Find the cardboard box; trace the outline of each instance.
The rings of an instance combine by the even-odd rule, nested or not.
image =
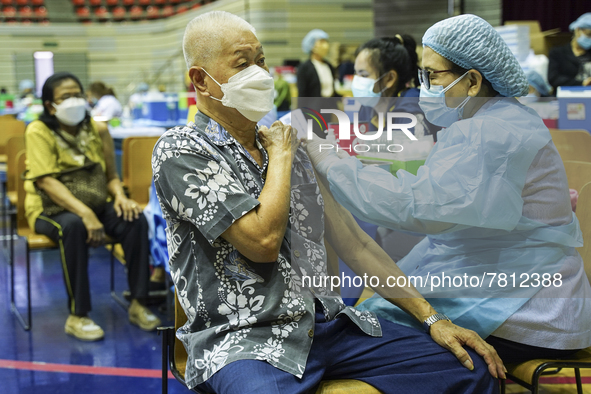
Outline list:
[[[524,25],[529,27],[530,45],[535,54],[542,54],[547,56],[550,48],[547,38],[554,35],[560,33],[560,29],[558,28],[545,31],[541,31],[540,23],[536,20],[524,20],[522,21],[507,21],[504,25]]]
[[[513,24],[511,25],[500,26],[495,28],[517,59],[521,62],[525,61],[529,55],[530,47],[529,26]]]

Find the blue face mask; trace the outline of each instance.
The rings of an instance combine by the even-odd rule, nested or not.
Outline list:
[[[379,79],[374,79],[358,76],[360,75],[355,75],[352,82],[351,87],[352,92],[354,97],[361,98],[365,98],[362,104],[368,106],[374,107],[378,102],[382,92],[386,90],[387,88],[382,89],[379,93],[374,93],[373,90],[375,83],[381,79],[383,75]]]
[[[448,127],[455,122],[463,118],[463,110],[466,104],[471,97],[469,96],[456,107],[454,108],[449,108],[446,103],[445,98],[445,93],[450,89],[469,73],[467,71],[465,74],[458,78],[444,89],[441,85],[431,85],[430,89],[427,89],[421,84],[419,105],[424,113],[427,120],[433,124],[442,127]]]
[[[577,40],[578,45],[585,50],[587,50],[591,49],[591,37],[590,37],[583,33],[581,33]]]

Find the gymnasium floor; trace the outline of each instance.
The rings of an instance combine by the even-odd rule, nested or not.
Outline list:
[[[93,311],[90,316],[105,329],[105,340],[92,343],[82,342],[66,335],[64,331],[64,324],[67,317],[66,300],[58,251],[52,250],[31,253],[32,307],[33,324],[30,332],[24,331],[10,311],[8,251],[0,241],[0,371],[0,394],[53,394],[57,393],[94,394],[105,393],[148,394],[161,392],[161,339],[156,332],[146,333],[128,323],[126,312],[112,300],[109,291],[109,252],[103,248],[92,249],[89,269],[91,278]],[[540,393],[576,393],[572,371],[565,371],[558,375],[543,378],[544,384]],[[21,312],[25,312],[25,259],[24,242],[17,242],[16,261],[16,290]],[[169,393],[187,393],[191,392],[172,378],[168,378]],[[126,288],[125,275],[121,264],[117,263],[116,282],[120,292]],[[591,392],[591,373],[582,371],[586,394]],[[509,384],[506,392],[515,394],[528,392],[514,384]],[[172,325],[157,308],[153,309],[167,325]]]
[[[90,272],[93,310],[90,315],[105,330],[105,339],[98,342],[83,342],[64,334],[64,325],[67,317],[66,298],[59,258],[57,249],[31,253],[32,329],[29,333],[23,330],[10,310],[8,251],[0,242],[0,376],[0,394],[43,394],[66,393],[86,394],[111,393],[142,394],[161,392],[161,337],[155,332],[145,332],[127,322],[127,312],[112,299],[109,292],[110,254],[104,247],[92,249],[89,267]],[[16,253],[16,289],[19,308],[25,314],[25,257],[24,242],[20,241]],[[117,262],[116,279],[117,288],[123,291],[126,287],[126,279],[122,265]],[[174,379],[169,378],[169,393],[191,393]],[[152,308],[167,325],[172,325],[156,308]]]

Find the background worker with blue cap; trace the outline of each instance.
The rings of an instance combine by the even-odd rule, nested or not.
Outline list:
[[[325,58],[329,50],[328,35],[325,31],[318,29],[313,29],[306,35],[302,41],[302,51],[311,57],[298,67],[297,76],[298,97],[331,97],[335,96],[334,86],[335,74],[334,69],[331,64],[326,61]]]
[[[533,70],[529,70],[526,74],[527,79],[529,84],[529,91],[527,97],[548,97],[551,92],[551,88],[544,79],[538,72]]]
[[[500,36],[489,23],[474,15],[462,15],[441,21],[429,28],[423,38],[420,104],[428,121],[443,128],[431,153],[415,176],[401,169],[394,175],[379,167],[364,166],[353,156],[342,159],[332,151],[318,149],[322,141],[314,140],[308,143],[307,150],[319,174],[328,184],[335,199],[358,218],[391,229],[428,235],[396,265],[410,278],[414,278],[417,289],[439,311],[459,325],[474,330],[495,348],[506,364],[528,359],[565,357],[591,344],[591,287],[585,274],[582,259],[575,249],[583,244],[577,217],[572,212],[564,167],[547,129],[539,115],[513,98],[528,94],[529,84],[518,62]],[[380,316],[403,324],[414,325],[401,310],[382,298],[374,297],[361,304],[361,308],[374,311]]]
[[[553,87],[564,86],[587,86],[591,85],[591,13],[585,13],[568,26],[573,33],[572,39],[569,45],[554,48],[549,52],[548,80]]]
[[[34,90],[35,86],[34,82],[32,80],[24,79],[26,80],[21,80],[19,83],[19,95],[20,99],[30,98],[34,98],[35,94]]]

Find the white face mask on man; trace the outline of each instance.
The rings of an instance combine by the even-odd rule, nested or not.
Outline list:
[[[60,122],[68,126],[75,126],[79,124],[83,121],[86,115],[86,102],[83,98],[75,97],[70,97],[58,105],[54,103],[52,104],[56,111],[55,115]]]
[[[260,121],[263,117],[273,109],[274,91],[274,81],[270,74],[262,68],[256,65],[252,65],[241,71],[229,78],[227,83],[221,84],[204,69],[205,73],[219,85],[224,95],[221,99],[210,96],[213,99],[221,102],[224,106],[237,109],[242,115],[251,121],[256,122]]]

